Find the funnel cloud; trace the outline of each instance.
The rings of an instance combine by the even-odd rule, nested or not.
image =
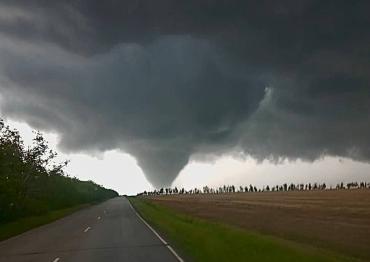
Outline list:
[[[187,1],[177,2],[164,0],[96,1],[12,1],[0,2],[0,109],[3,116],[25,121],[35,128],[57,132],[61,137],[60,146],[64,151],[95,153],[117,148],[134,156],[150,182],[156,187],[169,186],[191,158],[237,152],[262,160],[300,159],[312,161],[327,155],[345,157],[366,162],[370,161],[370,48],[370,19],[366,11],[370,8],[369,1],[286,1],[278,3],[274,1]]]

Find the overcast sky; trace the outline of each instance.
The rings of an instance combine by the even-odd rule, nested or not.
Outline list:
[[[232,184],[238,187],[252,184],[261,187],[268,185],[279,185],[283,183],[307,183],[324,182],[329,186],[335,187],[338,182],[369,181],[370,164],[337,157],[325,157],[314,162],[304,161],[284,161],[278,164],[267,161],[260,163],[250,157],[230,156],[226,155],[211,159],[192,161],[183,169],[175,180],[172,186],[183,187],[187,189],[200,188],[206,185],[213,187]],[[60,153],[58,157],[60,161],[67,159],[71,161],[65,172],[69,175],[77,177],[82,180],[92,180],[97,183],[113,189],[122,194],[134,194],[145,191],[153,190],[153,186],[147,181],[144,174],[133,157],[118,150],[111,150],[99,155],[94,155],[83,153]],[[20,131],[26,145],[32,145],[32,140],[34,136],[33,130],[28,124],[16,121],[8,120],[7,124]],[[58,135],[54,133],[44,133],[44,137],[49,141],[49,146],[58,152]]]
[[[370,66],[369,1],[319,1],[303,0],[275,1],[271,0],[253,1],[240,0],[188,1],[150,0],[104,1],[82,0],[78,1],[2,0],[0,4],[0,111],[3,118],[25,124],[22,128],[27,131],[31,127],[55,135],[59,150],[72,160],[69,170],[84,179],[93,179],[105,185],[113,185],[122,192],[135,192],[145,188],[175,185],[195,186],[200,184],[288,182],[300,180],[368,180],[370,152]]]

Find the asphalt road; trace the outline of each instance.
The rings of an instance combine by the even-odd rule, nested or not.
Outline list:
[[[112,262],[117,261],[178,261],[170,251],[148,227],[140,220],[131,207],[130,204],[126,198],[121,197],[113,199],[93,207],[79,211],[71,215],[49,224],[30,231],[0,243],[0,262],[47,261],[53,262],[76,261],[80,262],[89,261],[108,261]]]

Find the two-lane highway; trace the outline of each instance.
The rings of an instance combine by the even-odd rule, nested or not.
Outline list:
[[[27,232],[23,234],[0,243],[0,262],[47,261],[53,262],[76,261],[81,262],[90,261],[178,261],[166,246],[138,217],[126,198],[120,197],[87,209],[79,211],[71,215],[52,223]]]

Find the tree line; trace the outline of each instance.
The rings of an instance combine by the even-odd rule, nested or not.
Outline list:
[[[150,191],[145,191],[137,195],[160,195],[183,194],[215,194],[253,192],[274,192],[297,191],[306,191],[329,190],[334,190],[357,189],[370,189],[370,183],[364,182],[355,182],[345,183],[341,182],[334,187],[329,187],[324,183],[311,183],[289,184],[285,183],[281,185],[270,186],[268,185],[261,188],[250,184],[249,186],[241,186],[237,187],[233,185],[226,185],[216,188],[205,186],[201,189],[197,188],[186,190],[184,188],[178,189],[177,187],[173,188],[162,188],[158,190]]]
[[[35,132],[35,136],[33,140],[33,145],[26,147],[18,131],[7,126],[1,118],[0,120],[0,223],[12,221],[25,216],[40,215],[50,211],[104,200],[118,196],[117,192],[105,188],[90,181],[83,181],[67,176],[63,170],[68,163],[68,160],[61,163],[56,162],[57,153],[49,148],[48,144],[40,132]]]

